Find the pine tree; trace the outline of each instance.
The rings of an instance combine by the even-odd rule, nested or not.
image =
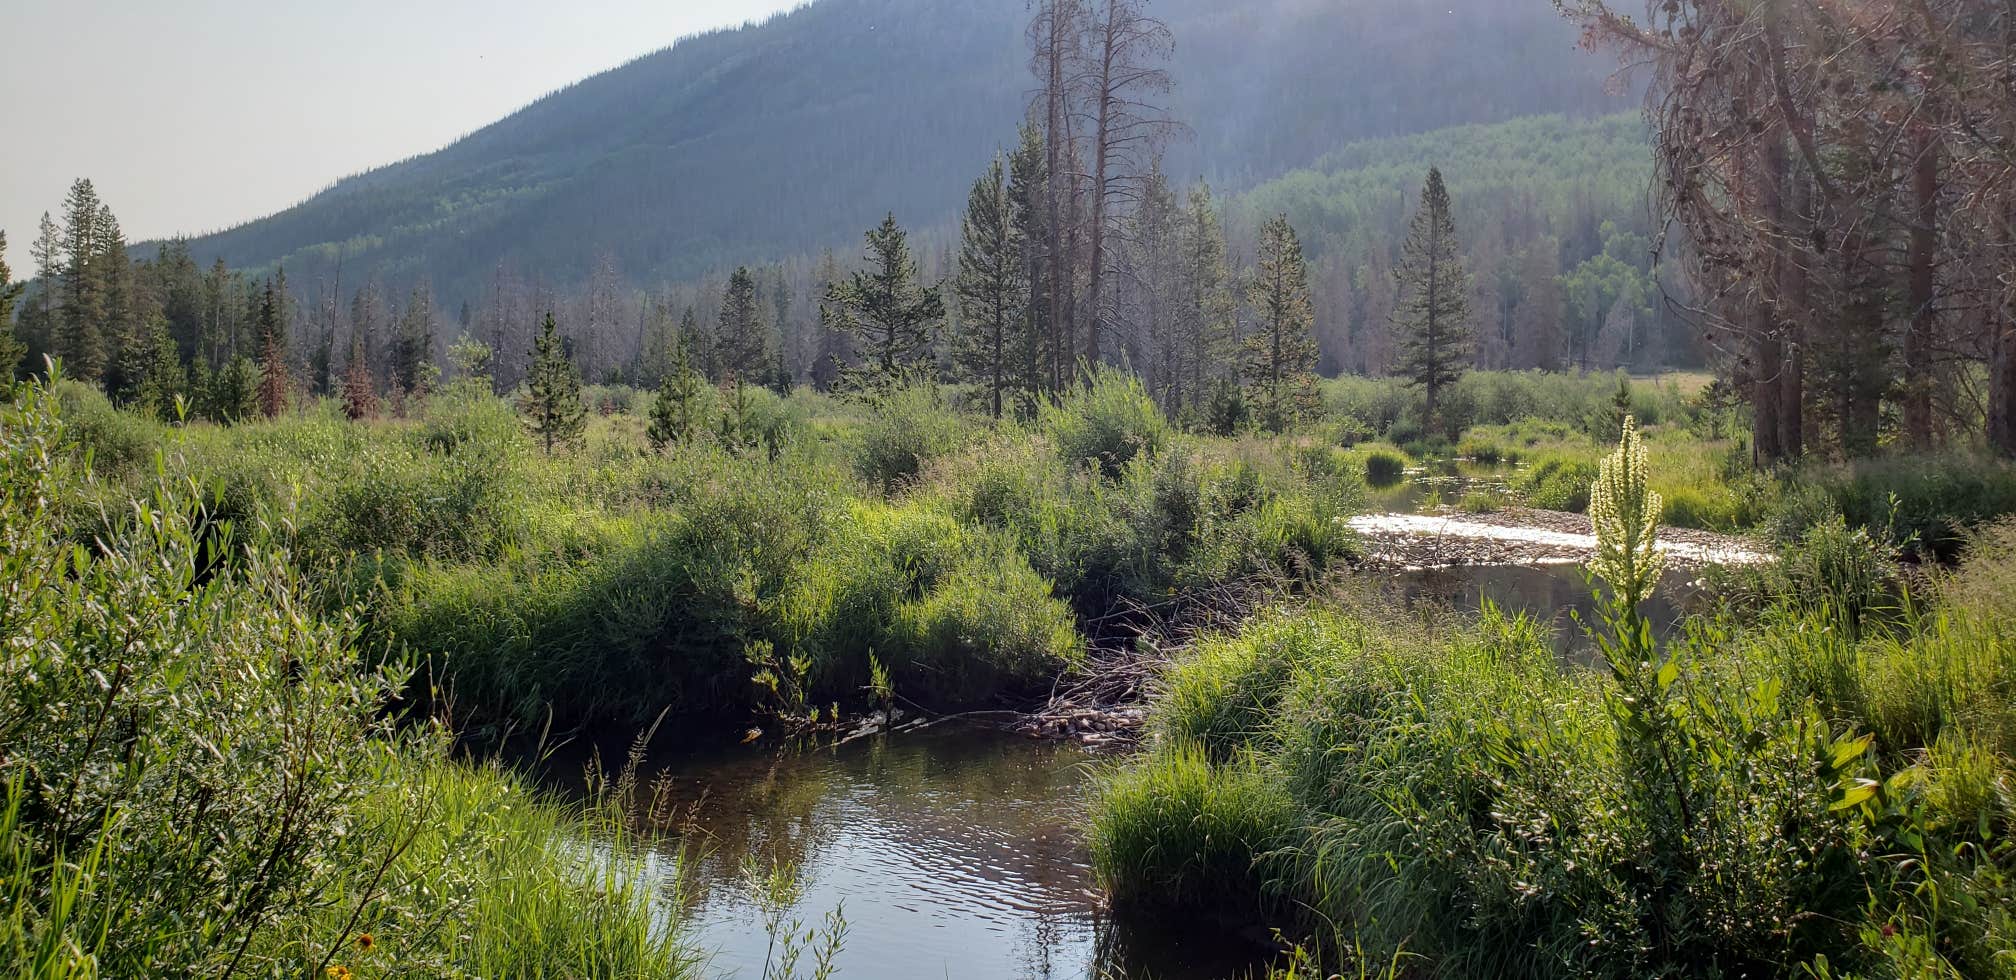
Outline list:
[[[451,391],[459,389],[469,393],[487,395],[494,392],[493,370],[494,350],[486,343],[465,331],[448,347],[447,356],[453,375],[450,387]]]
[[[240,356],[232,359],[212,377],[207,400],[209,409],[205,414],[213,420],[225,424],[231,424],[253,418],[260,413],[259,393],[260,377],[259,367],[248,357]]]
[[[439,379],[439,368],[435,361],[435,350],[433,300],[426,286],[415,288],[399,320],[392,353],[394,384],[416,397],[423,398],[432,391]]]
[[[30,257],[35,266],[35,276],[38,281],[33,301],[20,315],[19,336],[28,346],[28,370],[32,372],[43,368],[42,357],[61,356],[57,343],[61,332],[57,302],[63,267],[61,247],[61,230],[48,212],[44,212],[40,219],[38,236],[30,245]]]
[[[100,240],[97,229],[103,208],[89,179],[80,179],[73,183],[65,202],[65,214],[60,246],[63,262],[59,285],[63,305],[56,325],[55,348],[69,376],[92,384],[102,381],[108,360],[102,322],[105,314]]]
[[[851,355],[849,335],[822,315],[817,328],[817,343],[810,374],[813,385],[820,391],[830,391],[839,381],[841,374]],[[814,277],[815,295],[824,297],[843,280],[837,259],[829,249],[822,252]]]
[[[1469,278],[1464,268],[1451,212],[1450,198],[1439,169],[1431,168],[1395,276],[1400,298],[1393,319],[1401,334],[1401,355],[1397,370],[1413,386],[1425,390],[1425,415],[1431,425],[1437,421],[1440,392],[1460,379],[1473,359],[1474,337],[1469,320]]]
[[[636,380],[638,384],[652,388],[658,388],[670,374],[681,342],[676,319],[668,297],[651,300],[645,314]]]
[[[1122,250],[1130,275],[1124,278],[1119,292],[1131,295],[1132,302],[1123,305],[1133,313],[1123,319],[1128,327],[1123,336],[1128,346],[1129,360],[1143,375],[1148,387],[1165,411],[1177,411],[1177,392],[1185,374],[1182,368],[1183,346],[1177,339],[1179,324],[1176,314],[1181,302],[1183,208],[1158,164],[1141,184],[1140,198],[1127,222],[1128,231]]]
[[[952,354],[962,380],[978,385],[989,403],[994,418],[1001,419],[1008,399],[1023,392],[1026,379],[1020,368],[1029,361],[1028,279],[1024,240],[1014,220],[1003,161],[997,157],[986,175],[974,184],[962,226],[962,240],[955,286],[963,319]]]
[[[843,372],[842,387],[873,393],[888,391],[925,365],[946,311],[942,295],[921,285],[918,267],[910,252],[906,235],[890,213],[882,224],[866,234],[869,268],[830,289],[821,310],[823,319],[854,336],[865,363]]]
[[[1203,405],[1222,376],[1221,364],[1233,341],[1237,308],[1227,256],[1227,245],[1209,187],[1201,183],[1191,192],[1181,237],[1183,300],[1174,314],[1177,326],[1173,340],[1183,350],[1177,368],[1188,376],[1178,386],[1170,408],[1179,408],[1185,399],[1193,409]]]
[[[1049,310],[1049,289],[1043,252],[1046,239],[1045,208],[1047,153],[1043,134],[1034,124],[1025,123],[1021,131],[1021,143],[1010,159],[1008,190],[1011,218],[1022,245],[1023,278],[1029,290],[1024,305],[1025,360],[1020,366],[1024,388],[1033,394],[1051,389],[1054,379],[1062,377],[1064,365],[1051,365]]]
[[[693,365],[688,346],[680,339],[673,342],[670,363],[664,373],[651,409],[647,435],[654,447],[662,452],[669,445],[686,441],[698,430],[701,420],[703,389],[702,379]]]
[[[685,309],[680,319],[679,336],[687,346],[690,354],[692,367],[704,378],[713,378],[716,372],[716,356],[714,350],[714,338],[712,332],[704,329],[695,308],[689,305]]]
[[[1299,238],[1284,214],[1268,221],[1262,229],[1255,271],[1248,287],[1248,297],[1256,318],[1255,332],[1245,339],[1242,372],[1247,383],[1248,401],[1259,414],[1261,422],[1274,432],[1283,430],[1309,407],[1313,399],[1313,373],[1319,354],[1313,335],[1314,313],[1308,280],[1308,270]]]
[[[283,286],[269,278],[265,283],[257,320],[260,337],[260,356],[257,398],[259,412],[267,418],[275,418],[285,413],[290,405],[293,380],[288,358]]]
[[[586,426],[586,410],[582,402],[580,377],[559,336],[553,315],[549,312],[545,317],[540,335],[535,342],[532,362],[525,383],[525,392],[520,401],[520,409],[527,417],[527,425],[543,442],[545,451],[550,455],[557,443],[571,443],[580,437]]]
[[[11,281],[11,272],[5,261],[6,240],[4,231],[0,231],[0,389],[12,381],[27,352],[27,345],[17,337],[14,324],[14,307],[25,289],[25,284]]]
[[[747,380],[761,381],[770,364],[768,337],[753,273],[746,267],[739,267],[731,276],[724,294],[716,331],[716,357],[722,380],[740,384]]]
[[[130,397],[135,394],[151,351],[149,323],[142,316],[134,281],[133,268],[119,223],[109,207],[101,202],[95,224],[100,253],[93,265],[101,298],[102,322],[99,331],[105,359],[103,380],[106,390],[117,397]]]
[[[135,382],[134,407],[141,413],[163,421],[175,421],[186,405],[185,400],[189,392],[188,375],[181,360],[179,350],[165,320],[156,318],[148,335],[144,359],[136,358],[139,368]]]

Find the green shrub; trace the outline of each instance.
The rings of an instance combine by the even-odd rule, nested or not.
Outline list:
[[[74,548],[48,503],[76,490],[88,478],[76,465],[50,452],[67,438],[52,397],[30,386],[0,416],[0,638],[0,743],[0,954],[19,975],[56,979],[108,976],[320,976],[326,964],[367,975],[686,975],[693,959],[650,902],[651,889],[623,838],[591,861],[567,849],[577,824],[502,776],[446,762],[447,741],[427,725],[401,726],[390,712],[403,674],[359,667],[352,621],[315,615],[315,598],[258,524],[206,536],[193,519],[186,476],[170,458],[130,503],[139,516],[88,550]],[[209,560],[210,547],[241,555],[226,565]]]
[[[938,707],[966,706],[1045,685],[1078,659],[1081,644],[1070,611],[1012,549],[992,534],[966,529],[948,514],[917,505],[898,508],[858,506],[836,522],[832,535],[813,549],[775,603],[775,647],[807,659],[816,680],[819,699],[854,700],[869,681],[871,655],[879,656],[906,697]]]
[[[915,480],[931,461],[955,452],[972,441],[977,433],[974,426],[945,403],[941,389],[924,383],[896,390],[877,400],[867,422],[859,430],[855,452],[855,468],[863,478],[889,491]]]
[[[1407,454],[1396,448],[1376,445],[1359,447],[1357,451],[1363,461],[1365,483],[1374,487],[1389,487],[1399,483],[1414,463]]]
[[[1517,463],[1521,455],[1515,450],[1507,450],[1494,441],[1476,434],[1472,434],[1464,437],[1458,444],[1456,454],[1460,457],[1480,464],[1495,465],[1504,462]]]
[[[1171,745],[1105,777],[1096,791],[1097,803],[1089,837],[1093,866],[1116,904],[1180,910],[1202,907],[1221,912],[1257,912],[1265,872],[1261,860],[1292,832],[1299,815],[1292,800],[1256,764],[1244,760],[1217,767],[1200,751],[1181,745]]]
[[[1072,463],[1091,463],[1110,478],[1117,477],[1136,456],[1156,454],[1168,438],[1168,425],[1161,411],[1136,375],[1106,366],[1096,368],[1085,384],[1074,388],[1056,403],[1043,408],[1039,427],[1052,439],[1063,458]]]
[[[1587,510],[1589,503],[1589,488],[1596,478],[1596,465],[1585,457],[1549,454],[1532,461],[1518,477],[1516,488],[1528,505],[1539,509],[1579,513]]]
[[[1159,686],[1153,732],[1167,743],[1195,746],[1214,762],[1224,762],[1257,745],[1267,744],[1274,736],[1272,726],[1284,695],[1300,673],[1334,662],[1338,648],[1352,644],[1350,624],[1326,616],[1268,614],[1244,626],[1236,635],[1208,637],[1171,668]]]
[[[168,427],[138,415],[117,410],[103,393],[93,386],[62,379],[49,390],[58,404],[65,422],[61,430],[64,443],[80,455],[89,455],[95,470],[109,474],[128,472],[143,467],[164,444]]]

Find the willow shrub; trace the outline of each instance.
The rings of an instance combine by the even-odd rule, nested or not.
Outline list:
[[[1136,374],[1105,365],[1095,367],[1084,383],[1073,387],[1057,402],[1045,405],[1039,416],[1039,428],[1049,436],[1061,456],[1069,463],[1094,466],[1109,478],[1118,477],[1135,458],[1157,454],[1170,436],[1167,420]]]
[[[573,975],[682,975],[691,960],[647,903],[646,878],[620,847],[595,866],[560,848],[576,824],[498,775],[451,765],[426,727],[396,731],[387,712],[404,678],[393,669],[360,667],[350,620],[316,615],[316,601],[260,524],[201,533],[199,497],[176,458],[164,459],[148,489],[131,497],[130,517],[86,548],[75,545],[54,502],[91,490],[92,476],[62,451],[70,436],[49,393],[26,385],[0,416],[0,681],[0,954],[17,975],[46,978],[153,976],[316,975],[338,965],[358,976],[555,975],[556,953],[572,957]]]
[[[830,697],[857,702],[870,679],[870,656],[889,666],[898,692],[933,707],[967,706],[1006,694],[1030,692],[1079,659],[1081,645],[1070,610],[998,533],[965,527],[948,514],[929,506],[857,504],[835,517],[828,536],[811,551],[776,600],[768,628],[778,648],[806,658],[819,684],[813,700]]]
[[[1303,578],[1334,568],[1355,554],[1357,543],[1346,522],[1363,507],[1364,480],[1345,452],[1275,440],[1171,437],[1157,452],[1134,455],[1113,474],[1101,463],[1050,451],[1046,445],[1009,432],[935,466],[921,492],[946,506],[962,523],[999,532],[1082,613],[1098,616],[1128,602],[1159,604],[1250,577]]]

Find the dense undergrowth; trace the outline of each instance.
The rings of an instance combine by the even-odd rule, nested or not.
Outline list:
[[[1629,601],[1657,578],[1640,557],[1636,572],[1600,567],[1616,599],[1608,617],[1592,625],[1612,670],[1564,670],[1534,622],[1487,607],[1476,623],[1398,613],[1345,593],[1303,608],[1284,608],[1202,643],[1174,668],[1154,709],[1151,751],[1107,777],[1093,823],[1094,862],[1118,901],[1237,917],[1266,915],[1334,943],[1333,957],[1430,976],[2016,976],[2016,635],[2011,634],[2016,525],[1983,531],[1960,570],[1912,591],[1894,574],[1886,545],[1835,517],[1802,533],[1779,566],[1749,571],[1730,608],[1657,643]]]
[[[900,390],[870,404],[746,389],[737,408],[710,393],[697,435],[660,453],[647,440],[639,401],[615,390],[589,393],[599,408],[580,447],[546,456],[522,432],[507,403],[466,385],[435,397],[411,419],[353,423],[327,404],[276,421],[179,429],[141,421],[75,385],[61,388],[76,424],[66,439],[108,477],[92,504],[71,507],[81,539],[122,524],[120,502],[151,477],[148,448],[174,437],[213,514],[266,522],[286,538],[302,571],[341,605],[362,610],[366,646],[382,655],[417,657],[423,689],[475,727],[646,723],[668,707],[680,722],[774,713],[798,720],[865,703],[874,669],[885,669],[900,696],[938,710],[981,705],[1042,691],[1083,656],[1092,623],[1121,608],[1181,605],[1186,597],[1241,578],[1305,579],[1348,559],[1355,544],[1344,523],[1359,507],[1362,469],[1347,453],[1309,438],[1205,437],[1178,432],[1130,375],[1104,372],[1027,423],[990,424],[932,385]]]
[[[176,442],[114,488],[64,452],[76,438],[106,439],[68,427],[51,395],[26,386],[0,415],[0,791],[0,954],[13,976],[51,979],[152,976],[481,977],[689,976],[695,961],[653,897],[670,879],[632,856],[624,820],[608,809],[564,808],[529,791],[502,769],[449,760],[446,733],[432,723],[391,721],[405,675],[399,663],[360,663],[355,618],[324,606],[290,561],[276,525],[210,519]],[[610,843],[592,856],[569,843],[594,837]]]
[[[643,899],[662,883],[628,854],[613,814],[554,808],[496,769],[446,761],[450,738],[534,727],[738,722],[754,713],[794,724],[892,697],[939,709],[1027,701],[1144,609],[1170,616],[1242,580],[1335,589],[1200,642],[1169,676],[1154,716],[1154,749],[1106,782],[1092,844],[1117,901],[1294,921],[1335,944],[1326,957],[1445,975],[1777,974],[2010,976],[2011,760],[2016,754],[2008,529],[1986,532],[1963,570],[1907,592],[1888,558],[1961,555],[1976,527],[2016,508],[2011,467],[1962,455],[1825,464],[1756,477],[1713,390],[1540,375],[1471,375],[1432,432],[1397,387],[1352,379],[1327,385],[1330,412],[1282,435],[1192,433],[1161,415],[1136,379],[1104,371],[1033,418],[995,423],[962,406],[958,390],[917,386],[865,403],[801,393],[702,394],[692,435],[661,451],[647,438],[646,400],[621,388],[588,392],[596,411],[579,445],[543,454],[503,398],[455,384],[398,418],[353,423],[333,404],[232,427],[147,421],[74,384],[23,389],[6,414],[8,700],[0,712],[0,855],[10,890],[3,951],[48,977],[349,971],[484,976],[680,975],[686,954]],[[1561,670],[1540,627],[1487,608],[1479,624],[1394,611],[1337,585],[1367,493],[1458,458],[1505,474],[1503,495],[1474,494],[1459,505],[1588,509],[1600,460],[1630,414],[1647,419],[1645,480],[1669,524],[1767,532],[1788,549],[1781,563],[1718,578],[1726,609],[1610,677]],[[585,836],[618,842],[592,859],[555,843]],[[1636,643],[1625,612],[1598,631]]]

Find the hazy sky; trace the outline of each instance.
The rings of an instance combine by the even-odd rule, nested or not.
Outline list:
[[[0,155],[0,230],[7,231],[9,263],[18,277],[31,274],[27,252],[42,211],[56,212],[71,180],[90,176],[132,240],[215,230],[285,208],[349,174],[440,147],[561,86],[667,45],[685,35],[799,6],[797,0],[19,0],[0,0],[0,115],[7,129]]]

